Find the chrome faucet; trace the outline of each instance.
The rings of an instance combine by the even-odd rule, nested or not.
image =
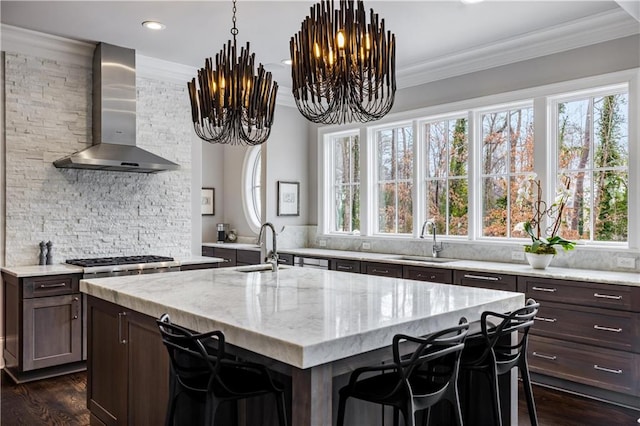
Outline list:
[[[436,223],[432,220],[426,220],[423,224],[421,231],[420,238],[423,239],[425,238],[425,231],[430,224],[433,237],[432,256],[435,258],[439,257],[439,252],[443,250],[443,246],[442,243],[437,243],[436,234]]]
[[[261,225],[258,237],[258,244],[262,247],[262,237],[264,229],[267,227],[271,228],[272,234],[272,250],[266,254],[264,258],[266,263],[270,263],[272,267],[272,272],[277,270],[278,261],[277,246],[276,232],[275,228],[273,224],[269,222],[265,222],[265,223]],[[261,254],[263,253],[261,249]]]

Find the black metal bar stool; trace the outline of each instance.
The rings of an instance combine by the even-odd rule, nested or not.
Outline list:
[[[205,408],[205,426],[214,426],[215,416],[220,404],[227,401],[235,402],[239,400],[273,393],[276,400],[277,411],[280,426],[286,426],[285,401],[283,386],[273,380],[265,366],[232,359],[226,354],[224,334],[219,330],[201,334],[195,334],[185,328],[172,324],[168,315],[164,313],[157,322],[164,343],[168,350],[171,364],[170,369],[171,376],[168,409],[165,422],[167,426],[180,425],[181,421],[175,418],[177,398],[183,394],[197,401],[204,402]]]
[[[504,314],[487,311],[482,314],[480,322],[481,332],[476,334],[470,333],[465,343],[460,364],[461,374],[480,372],[486,374],[491,385],[492,407],[494,415],[494,425],[502,425],[498,377],[510,372],[512,368],[518,368],[522,377],[530,421],[532,426],[538,426],[536,410],[531,385],[527,357],[528,332],[534,321],[534,316],[538,313],[539,303],[532,299],[528,299],[525,306],[510,313]],[[469,402],[468,392],[481,393],[481,389],[466,389],[465,398]],[[512,332],[517,332],[517,340],[515,344],[511,343]],[[467,415],[473,414],[467,410]]]
[[[422,338],[398,334],[393,339],[393,364],[358,368],[352,372],[348,385],[340,389],[340,394],[337,425],[343,426],[347,399],[350,397],[370,402],[394,407],[394,425],[399,425],[399,412],[402,412],[406,426],[412,426],[416,423],[415,416],[418,411],[427,410],[443,399],[451,401],[458,426],[463,424],[458,396],[457,380],[460,357],[469,326],[466,318],[461,318],[459,325]],[[411,353],[401,357],[401,345],[412,344],[418,347]],[[428,423],[429,411],[423,418],[423,425]],[[359,378],[364,374],[366,378]]]

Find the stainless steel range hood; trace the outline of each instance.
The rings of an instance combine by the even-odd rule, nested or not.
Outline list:
[[[135,51],[101,42],[96,48],[93,61],[93,146],[54,161],[54,167],[147,173],[152,173],[178,169],[179,165],[136,146],[136,88]]]

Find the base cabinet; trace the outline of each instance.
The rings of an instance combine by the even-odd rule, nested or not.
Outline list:
[[[168,373],[169,369],[169,361],[154,318],[144,315],[92,297],[88,297],[88,347],[89,355],[87,367],[88,372],[87,389],[87,404],[91,414],[92,424],[103,425],[155,425],[164,424],[169,385]]]
[[[79,274],[19,278],[8,274],[3,274],[4,287],[5,341],[3,353],[6,365],[6,370],[15,381],[22,382],[44,378],[84,369],[82,335],[83,331],[82,320],[82,298],[79,289]]]

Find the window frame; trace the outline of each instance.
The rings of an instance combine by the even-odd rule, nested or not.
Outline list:
[[[262,149],[261,145],[251,147],[246,151],[243,166],[242,177],[243,181],[242,188],[242,203],[243,209],[248,226],[253,232],[258,233],[261,225],[262,203],[261,199],[262,177]],[[256,178],[260,179],[260,184],[256,185]],[[256,195],[256,187],[257,189],[257,198]]]
[[[326,219],[327,228],[331,234],[344,235],[350,235],[359,234],[360,230],[354,233],[354,230],[348,231],[340,231],[336,229],[336,219],[335,214],[336,206],[335,202],[336,198],[335,159],[335,141],[339,139],[357,137],[360,146],[359,165],[359,170],[362,171],[361,167],[362,163],[362,145],[359,130],[351,130],[327,135],[325,141],[327,153],[326,164],[327,175],[329,180],[327,180],[333,184],[327,185],[328,197],[327,196],[329,214]],[[356,184],[352,176],[350,176],[350,181],[349,186],[352,187]],[[357,185],[362,189],[362,176],[360,176]]]

